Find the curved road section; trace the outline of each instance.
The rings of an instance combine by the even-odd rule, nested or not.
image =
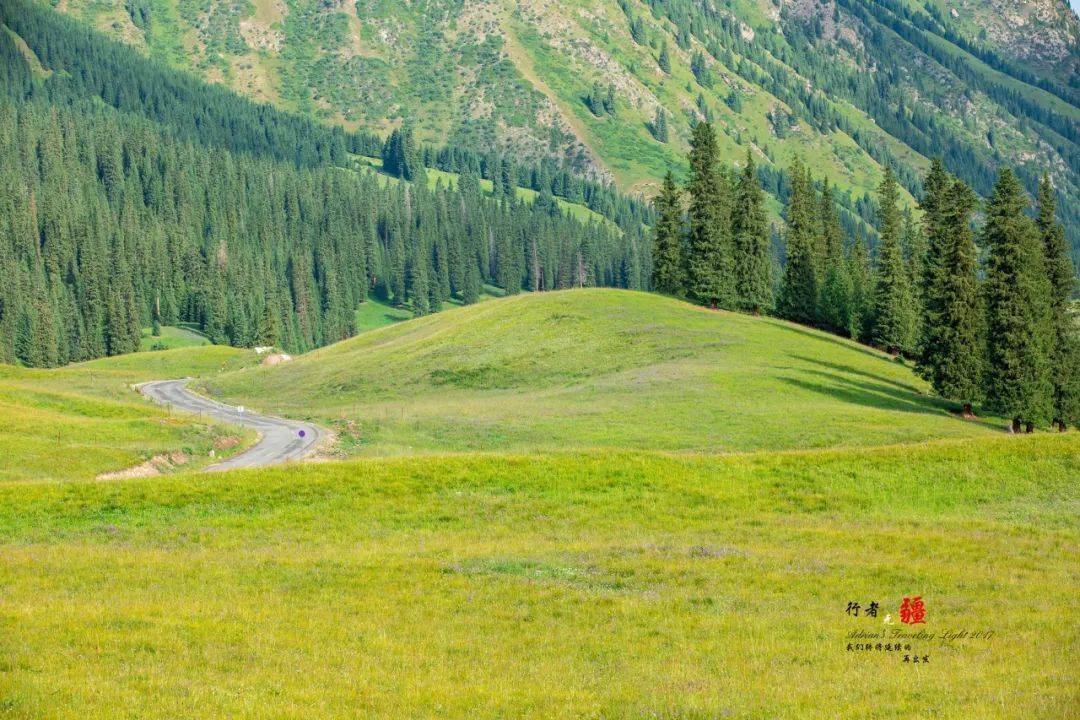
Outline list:
[[[205,415],[217,420],[254,429],[261,434],[257,443],[247,450],[209,467],[209,472],[248,467],[260,467],[301,459],[312,452],[325,435],[323,430],[311,424],[263,415],[245,410],[241,407],[229,406],[192,393],[185,387],[189,380],[150,381],[137,387],[140,392],[155,402],[187,412]]]

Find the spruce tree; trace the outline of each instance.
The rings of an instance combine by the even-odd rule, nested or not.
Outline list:
[[[660,51],[658,59],[658,66],[664,73],[669,74],[671,73],[671,62],[667,44],[665,41]]]
[[[650,126],[650,130],[655,139],[662,143],[667,143],[669,139],[669,134],[667,122],[667,114],[662,106],[657,108],[654,120]]]
[[[777,309],[782,318],[811,326],[817,318],[818,289],[814,258],[817,235],[814,218],[814,195],[808,171],[797,158],[790,171],[791,190],[786,209],[785,218],[787,223],[786,244],[787,256]]]
[[[946,171],[940,159],[934,158],[923,184],[923,197],[918,206],[922,212],[922,227],[925,240],[925,248],[917,281],[917,287],[925,305],[930,294],[930,288],[947,247],[948,239],[943,229],[945,205],[953,189],[953,179]],[[920,355],[927,342],[926,333],[927,328],[924,322],[916,339]],[[923,312],[924,316],[930,311],[924,307]]]
[[[934,189],[940,213],[935,230],[939,235],[938,253],[933,272],[926,287],[926,315],[924,323],[924,340],[917,364],[918,373],[931,383],[937,393],[947,399],[960,403],[964,414],[971,415],[974,404],[980,401],[983,395],[984,349],[984,315],[977,273],[977,254],[970,225],[970,218],[976,203],[975,193],[963,182],[955,180],[947,187]]]
[[[420,246],[418,245],[408,266],[408,292],[414,318],[429,314],[430,310],[429,299],[429,280],[428,261]]]
[[[733,298],[730,238],[726,236],[725,220],[723,214],[727,204],[723,196],[724,188],[717,167],[717,152],[715,135],[711,125],[703,122],[695,126],[691,140],[689,193],[690,197],[689,218],[689,252],[688,263],[690,292],[701,302],[712,307],[723,306],[730,308]]]
[[[664,179],[661,191],[656,201],[657,222],[654,231],[652,284],[656,291],[681,297],[686,292],[684,267],[682,253],[683,237],[681,192],[674,179],[673,175],[669,170]]]
[[[261,346],[267,346],[274,347],[278,345],[280,334],[280,324],[275,309],[274,303],[268,297],[256,331],[256,343]]]
[[[897,204],[898,186],[891,167],[887,166],[884,178],[878,190],[880,244],[875,276],[872,342],[890,353],[896,354],[911,351],[913,343],[914,319],[913,304],[907,270],[903,256],[900,234],[900,216]]]
[[[1039,185],[1036,222],[1044,250],[1047,276],[1050,284],[1050,322],[1052,327],[1051,378],[1053,386],[1053,422],[1063,431],[1069,424],[1080,425],[1080,334],[1076,321],[1069,315],[1069,305],[1077,284],[1076,274],[1070,259],[1063,227],[1056,221],[1056,197],[1048,177],[1044,175]]]
[[[479,267],[475,262],[469,263],[465,272],[464,285],[462,293],[462,302],[467,305],[472,304],[478,301],[481,291],[482,284]]]
[[[873,285],[867,241],[861,237],[854,238],[848,252],[847,265],[847,272],[851,282],[850,320],[851,326],[851,337],[865,343],[869,343],[872,329],[873,309]]]
[[[1028,430],[1051,419],[1053,407],[1053,386],[1050,369],[1052,338],[1049,283],[1047,279],[1043,248],[1035,225],[1025,214],[1026,202],[1021,184],[1011,170],[1005,169],[1000,173],[986,210],[986,220],[982,234],[982,243],[989,251],[985,288],[988,318],[987,389],[987,404],[990,409],[1012,419],[1012,429],[1018,432],[1024,423]]]
[[[732,232],[734,244],[734,263],[736,304],[741,309],[755,313],[767,311],[772,307],[771,246],[764,206],[764,196],[757,175],[757,169],[751,154],[748,149],[746,164],[739,176],[732,213]]]
[[[852,322],[852,283],[843,245],[843,236],[832,188],[826,180],[822,190],[819,208],[821,246],[824,269],[818,311],[819,323],[823,328],[842,335],[851,335],[853,331]]]

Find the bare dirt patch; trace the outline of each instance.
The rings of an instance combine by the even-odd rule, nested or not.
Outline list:
[[[166,454],[159,454],[140,464],[123,470],[99,474],[95,479],[102,480],[115,480],[140,478],[156,476],[187,463],[190,458],[184,453],[178,451]]]

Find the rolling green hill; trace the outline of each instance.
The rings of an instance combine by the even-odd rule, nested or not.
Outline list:
[[[1049,171],[1066,207],[1080,207],[1077,90],[1069,81],[1076,76],[1080,21],[1060,0],[931,1],[909,0],[727,0],[710,4],[683,0],[418,0],[412,1],[212,0],[58,0],[56,6],[156,57],[259,99],[349,127],[385,132],[409,119],[427,142],[511,153],[516,158],[556,157],[590,176],[612,178],[624,189],[650,193],[668,167],[680,167],[692,123],[707,117],[719,125],[721,155],[728,160],[741,160],[749,148],[766,168],[784,168],[797,154],[857,200],[877,183],[883,162],[894,162],[909,190],[935,154],[977,190],[986,194],[999,165],[1022,167],[1030,191],[1039,173]],[[666,111],[669,140],[657,140],[650,128],[660,107]],[[1080,215],[1073,209],[1065,220],[1075,247],[1080,248]],[[613,105],[597,108],[588,100],[598,84],[602,95],[612,88]]]
[[[1001,430],[1000,421],[967,422],[954,418],[910,369],[877,352],[845,340],[777,320],[709,310],[652,294],[596,289],[525,295],[490,301],[375,330],[303,356],[286,365],[221,374],[203,384],[209,394],[263,410],[327,423],[339,434],[343,452],[375,455],[419,452],[556,450],[603,447],[714,452],[879,444],[986,435]]]

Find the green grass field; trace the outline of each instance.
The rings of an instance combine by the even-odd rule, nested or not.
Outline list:
[[[153,336],[151,328],[143,328],[140,339],[140,351],[148,351],[167,350],[186,347],[198,347],[211,344],[209,340],[202,334],[188,328],[164,326],[160,330],[160,336]]]
[[[385,326],[387,307],[371,301],[362,335],[274,367],[260,367],[251,351],[209,346],[139,353],[53,370],[0,369],[0,718],[589,717],[594,718],[1070,718],[1077,705],[1080,523],[1080,433],[1007,436],[1000,419],[959,420],[903,365],[865,347],[775,320],[711,311],[653,295],[606,289],[508,297]],[[236,432],[158,410],[133,392],[132,382],[191,375],[225,400],[325,423],[338,432],[343,454],[377,456],[280,468],[200,475],[211,448]],[[163,475],[99,481],[95,476],[180,449],[191,458]],[[926,625],[900,624],[900,601],[918,595],[926,603]],[[910,644],[910,650],[862,649],[856,631],[887,634],[870,642]],[[846,614],[850,602],[880,604],[878,618]]]
[[[1079,593],[1075,592],[1080,434],[938,442],[913,446],[718,457],[623,453],[375,459],[222,475],[176,475],[116,483],[0,483],[0,716],[14,718],[574,717],[615,718],[1067,718],[1076,706]],[[926,601],[926,632],[993,630],[990,639],[906,640],[929,664],[904,664],[901,653],[845,650],[851,630],[914,629],[896,622],[900,599],[915,594]],[[850,601],[882,605],[878,619],[845,615]]]
[[[651,294],[597,289],[517,296],[461,308],[376,330],[306,355],[285,366],[221,374],[202,383],[209,394],[274,413],[311,419],[333,427],[345,453],[379,455],[425,452],[520,451],[600,448],[711,452],[869,445],[997,434],[1004,423],[989,418],[971,422],[956,418],[909,369],[880,353],[836,337],[772,319],[709,310]]]
[[[239,368],[256,360],[253,352],[217,346],[209,346],[153,352],[144,352],[93,361],[53,370],[24,369],[0,364],[0,481],[84,479],[138,465],[157,455],[180,452],[187,457],[182,467],[190,470],[210,463],[209,450],[214,449],[218,459],[237,438],[248,441],[251,435],[185,416],[175,416],[141,398],[130,386],[149,380],[211,375],[222,370]]]

